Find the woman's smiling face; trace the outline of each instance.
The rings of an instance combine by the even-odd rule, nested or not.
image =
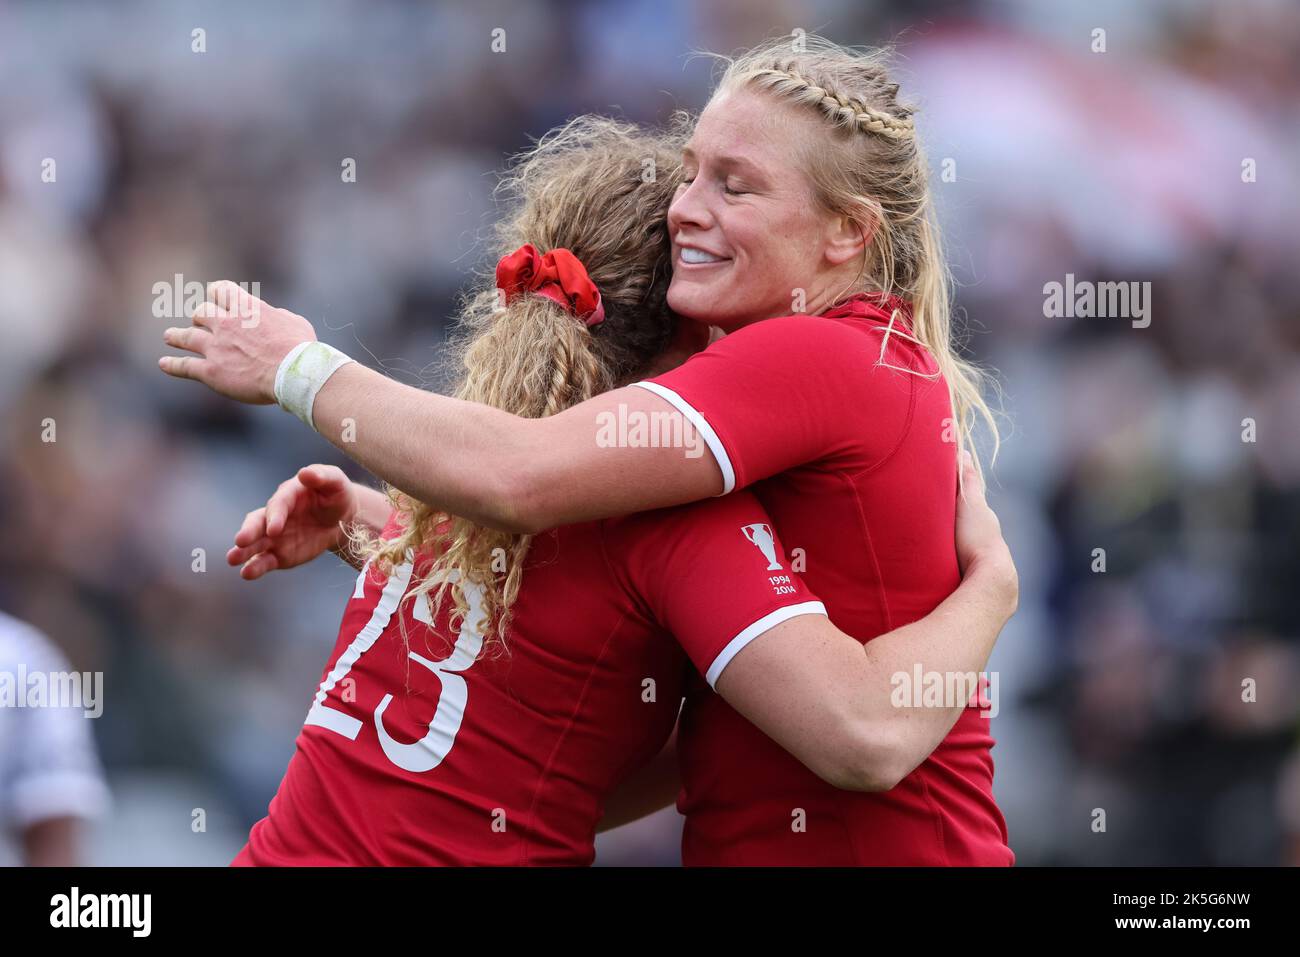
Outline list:
[[[814,199],[811,184],[802,169],[798,148],[802,139],[827,135],[821,124],[760,93],[742,89],[719,93],[703,111],[683,154],[684,181],[668,211],[673,271],[667,302],[679,314],[730,331],[748,323],[794,312],[796,290],[804,290],[805,304],[800,311],[816,313],[830,300],[832,281],[843,273],[842,218],[823,212]]]

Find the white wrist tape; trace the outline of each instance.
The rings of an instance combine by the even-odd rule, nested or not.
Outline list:
[[[317,341],[308,341],[295,346],[284,358],[278,367],[274,387],[275,397],[280,406],[300,419],[315,431],[312,413],[315,397],[326,382],[339,368],[354,360],[335,348]]]

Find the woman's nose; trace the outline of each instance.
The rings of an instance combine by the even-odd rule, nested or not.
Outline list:
[[[698,178],[689,184],[684,184],[670,205],[667,220],[670,232],[674,237],[679,229],[685,228],[708,229],[713,223],[712,214],[702,193],[702,184]]]

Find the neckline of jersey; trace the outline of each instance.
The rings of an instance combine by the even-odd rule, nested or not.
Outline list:
[[[897,296],[884,297],[880,292],[863,292],[855,295],[841,303],[831,306],[820,314],[825,318],[865,318],[883,322],[888,324],[895,310],[899,313],[894,320],[895,327],[900,326],[911,336],[911,326],[912,312],[910,304]]]

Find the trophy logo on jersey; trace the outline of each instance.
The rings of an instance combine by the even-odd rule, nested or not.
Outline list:
[[[761,551],[768,561],[767,571],[782,570],[783,566],[776,559],[775,539],[772,529],[767,524],[761,523],[742,526],[742,531],[747,539]]]

